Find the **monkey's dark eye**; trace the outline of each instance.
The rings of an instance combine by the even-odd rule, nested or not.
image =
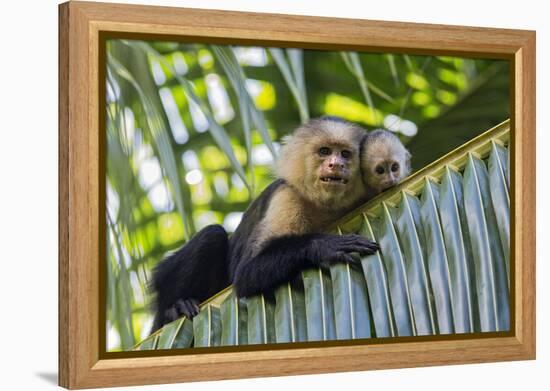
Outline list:
[[[375,168],[376,173],[381,174],[385,173],[383,172],[385,171],[383,166],[379,165]]]
[[[352,154],[351,152],[347,150],[343,150],[341,153],[341,156],[346,159],[349,159],[350,158]]]
[[[322,156],[326,156],[331,154],[331,152],[330,148],[326,147],[321,147],[319,150],[319,154]]]
[[[395,162],[395,164],[394,162],[391,166],[391,171],[393,172],[397,172],[399,169],[399,164]]]

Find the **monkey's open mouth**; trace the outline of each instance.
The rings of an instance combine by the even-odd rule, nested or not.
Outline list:
[[[348,183],[348,179],[336,176],[328,176],[326,177],[321,177],[320,180],[325,183],[336,184],[346,184]]]

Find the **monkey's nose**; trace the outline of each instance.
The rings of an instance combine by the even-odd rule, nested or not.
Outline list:
[[[344,168],[344,164],[340,162],[336,161],[331,161],[328,163],[328,167],[332,169],[336,168],[340,169],[342,169]]]
[[[384,187],[383,185],[384,190],[394,186],[396,183],[397,185],[397,181],[393,179],[388,179],[388,180],[384,182]]]

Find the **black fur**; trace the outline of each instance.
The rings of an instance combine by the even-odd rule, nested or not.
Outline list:
[[[237,229],[228,240],[228,234],[223,227],[219,225],[206,226],[181,248],[158,264],[154,271],[151,287],[155,294],[155,317],[152,332],[183,315],[192,318],[198,313],[198,304],[229,285],[230,280],[229,272],[235,268],[239,259],[246,257],[250,247],[249,239],[264,215],[273,195],[277,189],[284,185],[284,181],[279,179],[270,184],[250,206],[245,213]]]
[[[241,221],[235,232],[231,236],[229,240],[229,277],[232,282],[235,277],[235,272],[239,264],[246,258],[250,258],[252,247],[250,242],[254,232],[258,227],[258,225],[263,218],[267,210],[273,196],[277,191],[287,185],[283,179],[277,179],[266,188],[256,199],[245,212]]]
[[[348,253],[355,252],[362,254],[372,254],[378,250],[378,245],[361,236],[356,235],[304,234],[283,236],[270,240],[256,257],[241,259],[234,274],[233,282],[236,292],[239,297],[251,296],[272,291],[282,283],[290,281],[296,277],[300,271],[309,267],[325,267],[338,262],[354,262],[354,258]]]
[[[327,266],[336,262],[353,262],[354,258],[348,253],[372,254],[378,249],[378,245],[359,235],[350,235],[310,234],[281,236],[270,240],[257,255],[253,257],[251,238],[265,214],[274,194],[280,189],[287,185],[284,180],[278,179],[268,186],[248,208],[236,230],[229,239],[225,230],[219,225],[208,226],[199,232],[179,250],[162,261],[155,269],[152,288],[156,291],[156,313],[153,331],[183,315],[191,318],[198,313],[198,304],[232,283],[238,296],[243,297],[269,292],[284,282],[291,281],[305,268],[312,267]]]
[[[244,215],[235,233],[229,239],[229,276],[239,297],[251,296],[256,294],[269,292],[282,283],[290,281],[302,270],[308,267],[321,266],[327,266],[335,262],[349,262],[354,260],[348,252],[358,252],[362,254],[372,254],[378,249],[377,245],[369,240],[357,235],[304,234],[300,235],[288,235],[275,238],[265,244],[259,254],[253,257],[251,241],[252,234],[258,227],[265,214],[273,196],[277,191],[288,185],[283,179],[278,179],[268,186],[252,204]]]
[[[228,236],[224,228],[218,224],[205,227],[181,248],[158,264],[154,270],[151,286],[155,293],[155,317],[152,332],[183,315],[192,318],[198,311],[198,304],[229,285],[227,266]]]

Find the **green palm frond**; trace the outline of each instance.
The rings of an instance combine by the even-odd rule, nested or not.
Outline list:
[[[296,284],[285,284],[279,287],[272,296],[262,295],[246,299],[236,299],[230,286],[203,304],[199,315],[191,321],[183,318],[165,326],[138,345],[138,349],[163,349],[177,347],[208,346],[345,339],[503,331],[510,329],[509,290],[509,219],[508,152],[510,128],[508,120],[461,146],[413,175],[396,187],[380,195],[338,222],[333,230],[340,233],[359,233],[378,242],[382,248],[377,254],[364,257],[355,264],[332,265],[329,270],[313,269],[304,271]]]
[[[303,51],[300,49],[290,49],[270,48],[269,50],[272,57],[282,74],[291,92],[298,107],[301,121],[303,124],[309,119],[309,110],[307,100],[307,92],[305,82],[303,59]]]

